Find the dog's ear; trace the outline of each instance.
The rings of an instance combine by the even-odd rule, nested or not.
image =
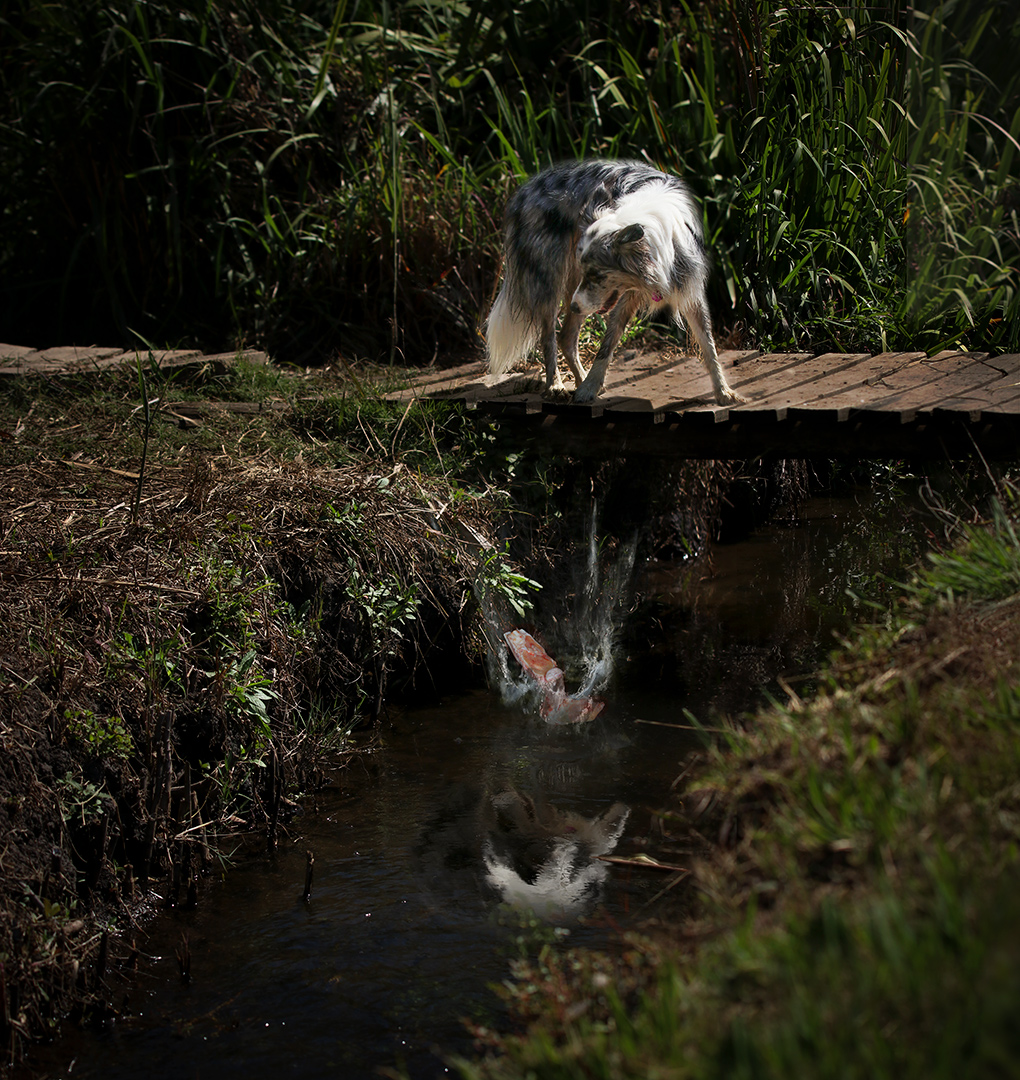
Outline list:
[[[581,211],[580,219],[585,228],[612,206],[612,198],[608,189],[604,184],[600,184],[593,192]]]
[[[639,223],[635,223],[619,231],[616,235],[614,243],[617,248],[622,246],[635,243],[642,239],[644,235],[644,227]]]

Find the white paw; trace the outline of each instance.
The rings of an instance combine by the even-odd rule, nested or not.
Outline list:
[[[545,387],[542,395],[544,399],[555,401],[565,401],[570,399],[571,393],[569,389],[561,382]]]
[[[729,388],[725,390],[716,391],[715,397],[718,405],[733,405],[749,403],[749,399]]]
[[[582,404],[595,402],[602,388],[582,383],[575,391],[573,395],[573,402]]]

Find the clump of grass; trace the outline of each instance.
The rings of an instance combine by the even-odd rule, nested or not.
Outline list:
[[[930,555],[931,568],[925,579],[925,587],[932,593],[950,598],[961,596],[990,600],[1005,599],[1020,593],[1020,545],[1015,516],[1011,517],[1000,500],[994,499],[992,506],[992,528],[973,526],[966,529],[966,544],[960,550]],[[1012,501],[1016,504],[1015,494]]]

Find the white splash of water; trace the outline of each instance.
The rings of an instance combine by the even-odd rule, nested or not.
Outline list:
[[[548,640],[551,654],[578,685],[575,698],[600,694],[609,684],[615,669],[614,655],[619,626],[619,615],[631,581],[636,552],[637,536],[621,545],[611,559],[599,538],[598,502],[593,500],[584,546],[585,558],[577,560],[574,585],[575,609],[556,624],[555,631],[538,628]],[[508,652],[503,637],[504,631],[519,626],[519,621],[493,596],[479,595],[487,644],[487,662],[490,684],[498,689],[504,703],[538,704],[543,695],[534,680],[524,672]]]
[[[615,669],[614,655],[619,625],[619,614],[630,585],[636,553],[637,536],[622,545],[612,558],[604,557],[598,534],[598,502],[594,499],[589,519],[587,543],[588,556],[582,579],[575,583],[575,594],[579,599],[578,609],[567,623],[566,645],[569,653],[581,670],[579,694],[588,695],[601,692],[609,683]]]

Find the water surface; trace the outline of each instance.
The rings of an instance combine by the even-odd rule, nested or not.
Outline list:
[[[688,710],[709,724],[716,713],[747,710],[778,689],[775,676],[809,670],[863,609],[846,590],[859,590],[913,555],[922,530],[904,507],[853,500],[811,500],[795,526],[767,526],[744,542],[715,549],[709,564],[639,566],[629,584],[641,608],[640,623],[618,634],[615,674],[606,689],[607,707],[594,723],[580,728],[548,727],[518,705],[504,705],[495,689],[473,688],[437,705],[389,715],[381,749],[358,760],[293,823],[274,858],[247,859],[204,887],[197,912],[177,911],[157,920],[144,947],[155,957],[125,989],[125,1014],[103,1035],[71,1034],[41,1063],[48,1075],[111,1079],[370,1077],[401,1062],[413,1078],[445,1075],[444,1054],[471,1052],[461,1017],[498,1022],[500,1005],[488,987],[506,977],[508,958],[531,943],[567,934],[572,944],[612,945],[620,927],[641,916],[666,879],[660,873],[611,866],[594,855],[636,855],[652,831],[652,819],[699,737],[689,730]],[[174,952],[187,933],[193,979],[183,985]],[[302,902],[306,849],[316,854],[311,901]],[[506,901],[534,908],[542,918],[515,918]]]

